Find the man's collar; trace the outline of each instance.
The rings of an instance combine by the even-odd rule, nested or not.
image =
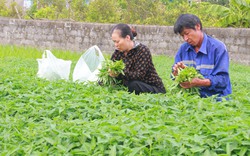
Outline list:
[[[208,38],[206,34],[204,32],[203,35],[203,40],[200,48],[199,51],[200,52],[204,54],[207,54],[206,46],[207,44],[207,38]],[[194,51],[194,47],[193,46],[189,44],[189,45],[186,50],[187,51],[189,51],[189,49],[193,49]]]
[[[201,52],[205,54],[207,54],[206,46],[207,44],[207,36],[204,32],[203,34],[203,39],[202,44],[199,50],[199,52]]]

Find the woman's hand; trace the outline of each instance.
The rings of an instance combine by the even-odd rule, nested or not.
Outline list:
[[[181,62],[176,63],[173,67],[173,72],[172,72],[174,76],[177,76],[178,74],[178,69],[180,68],[184,69],[186,66]]]
[[[117,77],[119,74],[112,72],[110,69],[108,70],[109,76],[113,77]]]

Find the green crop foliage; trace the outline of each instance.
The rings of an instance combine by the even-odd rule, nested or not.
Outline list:
[[[75,83],[70,80],[66,81],[62,80],[52,82],[37,78],[38,65],[36,59],[41,57],[44,50],[35,48],[7,46],[0,45],[0,155],[111,155],[115,156],[134,155],[170,156],[175,155],[207,155],[211,156],[234,155],[245,156],[250,155],[250,92],[250,78],[250,67],[234,63],[230,63],[230,74],[233,88],[232,101],[215,102],[213,97],[201,98],[195,95],[179,94],[172,94],[169,87],[172,83],[170,76],[171,69],[174,59],[163,55],[153,57],[154,64],[167,89],[167,94],[129,94],[125,89],[118,89],[111,86],[103,86],[92,84]],[[75,53],[50,49],[56,57],[72,61],[72,67],[74,67],[82,52]]]

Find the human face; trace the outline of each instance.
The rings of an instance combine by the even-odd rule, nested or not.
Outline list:
[[[203,34],[202,36],[202,31],[200,29],[200,25],[196,25],[195,27],[195,31],[194,29],[186,28],[184,28],[180,35],[181,35],[184,40],[188,43],[193,46],[197,46],[199,47],[201,45],[203,37],[202,39]]]
[[[114,30],[112,34],[112,39],[115,45],[115,49],[119,50],[120,51],[127,51],[128,47],[129,40],[129,36],[128,35],[124,38],[121,37],[121,33],[120,30]]]

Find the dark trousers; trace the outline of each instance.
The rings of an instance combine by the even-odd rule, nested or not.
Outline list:
[[[127,81],[129,82],[125,85],[128,87],[128,91],[131,93],[133,93],[133,92],[138,95],[138,94],[143,93],[166,93],[166,90],[163,88],[161,88],[147,84],[141,81],[134,80],[132,81]]]

